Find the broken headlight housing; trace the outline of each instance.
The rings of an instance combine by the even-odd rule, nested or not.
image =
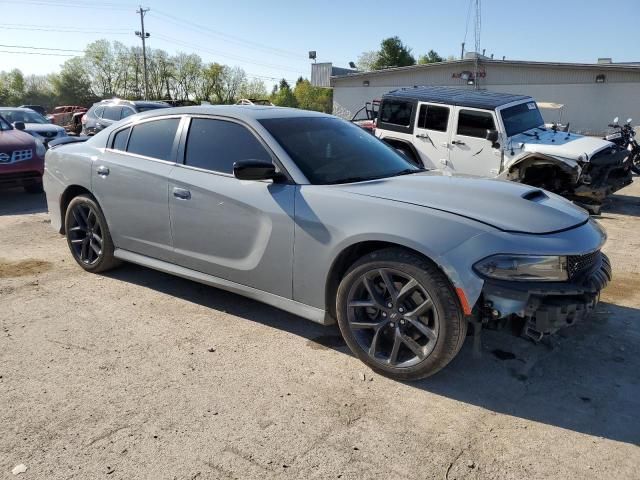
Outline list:
[[[498,254],[486,258],[478,262],[474,265],[474,269],[480,274],[485,277],[499,280],[518,281],[532,281],[559,282],[568,280],[567,261],[567,257],[562,256],[523,255],[503,254]]]

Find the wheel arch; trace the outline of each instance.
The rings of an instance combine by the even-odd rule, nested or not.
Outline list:
[[[72,199],[80,195],[85,194],[91,195],[93,198],[93,195],[90,190],[83,186],[74,184],[67,187],[64,191],[60,197],[60,233],[65,235],[65,219],[66,213],[68,206]]]
[[[402,249],[419,256],[424,259],[430,262],[441,271],[448,281],[460,304],[462,311],[466,314],[470,314],[470,308],[463,291],[450,276],[451,269],[442,264],[440,260],[435,258],[407,245],[393,241],[387,240],[365,240],[353,243],[343,248],[335,258],[330,267],[325,282],[325,308],[327,313],[331,319],[336,319],[336,303],[335,301],[339,285],[347,270],[358,260],[364,256],[375,251],[391,248],[395,248]]]
[[[412,154],[416,160],[422,164],[423,162],[421,157],[419,153],[415,147],[412,143],[406,140],[393,137],[383,137],[380,139],[389,145],[394,148],[401,147],[407,148]]]
[[[577,162],[572,161],[568,161],[551,156],[538,153],[532,153],[523,155],[513,160],[507,167],[499,177],[504,179],[518,182],[522,182],[527,175],[527,171],[531,169],[541,169],[543,168],[557,171],[569,179],[567,180],[575,185],[580,175],[581,169]]]

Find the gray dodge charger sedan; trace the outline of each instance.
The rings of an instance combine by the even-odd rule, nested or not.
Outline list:
[[[293,109],[250,106],[210,106],[168,109],[131,116],[84,142],[57,146],[47,152],[44,182],[52,225],[66,235],[73,258],[88,272],[101,272],[128,261],[241,294],[325,325],[336,321],[352,352],[377,372],[408,381],[428,376],[446,366],[461,349],[470,322],[476,332],[482,324],[513,322],[522,334],[537,340],[585,317],[595,307],[600,291],[611,278],[611,267],[601,249],[607,235],[586,212],[553,193],[511,182],[446,176],[416,167],[391,148],[363,130],[333,116]]]

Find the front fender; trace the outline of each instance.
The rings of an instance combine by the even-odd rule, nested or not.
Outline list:
[[[498,178],[513,181],[521,181],[527,168],[534,165],[552,165],[557,167],[562,171],[569,175],[575,185],[582,174],[582,167],[577,161],[566,158],[531,152],[526,152],[514,157],[507,162],[502,173],[498,175]]]

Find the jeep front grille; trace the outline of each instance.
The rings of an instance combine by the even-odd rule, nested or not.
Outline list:
[[[567,256],[567,269],[569,278],[571,279],[582,273],[589,272],[598,266],[599,266],[602,258],[602,254],[599,250],[588,254],[572,256]]]

